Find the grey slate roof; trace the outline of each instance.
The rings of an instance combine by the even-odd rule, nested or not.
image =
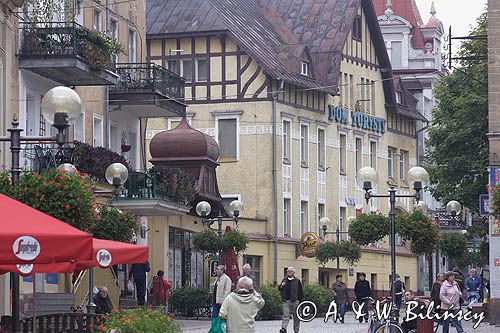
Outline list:
[[[395,109],[395,98],[392,81],[392,72],[380,29],[371,0],[147,0],[147,30],[148,38],[157,38],[165,36],[184,35],[206,32],[224,32],[230,36],[274,78],[279,78],[303,87],[318,89],[334,94],[337,90],[343,48],[359,7],[363,6],[372,38],[373,38],[381,70],[387,107]],[[299,75],[300,59],[304,51],[308,51],[313,63],[314,75],[310,77]]]

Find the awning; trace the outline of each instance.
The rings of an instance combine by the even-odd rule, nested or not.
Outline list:
[[[65,223],[11,198],[0,194],[0,265],[33,264],[46,264],[62,262],[72,262],[88,260],[92,260],[92,236]]]

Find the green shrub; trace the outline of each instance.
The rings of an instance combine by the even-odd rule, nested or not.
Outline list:
[[[257,288],[257,291],[261,294],[265,301],[265,305],[260,311],[260,316],[264,319],[274,319],[274,317],[282,315],[282,303],[280,291],[279,291],[277,286],[269,285],[262,285]]]
[[[189,317],[192,317],[194,313],[194,309],[204,306],[210,305],[212,301],[211,296],[212,298],[211,292],[207,289],[191,288],[187,286],[175,289],[171,292],[169,302],[176,311],[176,312],[181,313]]]
[[[203,252],[215,254],[219,247],[219,243],[218,236],[215,231],[209,229],[205,229],[205,230],[198,232],[193,235],[193,246],[198,250]]]
[[[322,285],[316,284],[312,284],[304,287],[304,300],[311,301],[317,306],[318,313],[326,313],[332,300],[333,300],[333,295],[329,288]]]
[[[221,240],[221,247],[223,251],[228,251],[234,248],[235,253],[237,254],[245,251],[247,247],[249,242],[249,238],[242,234],[237,230],[233,230],[224,233]]]
[[[97,327],[97,332],[107,333],[114,329],[118,332],[123,333],[178,333],[182,331],[179,326],[173,322],[173,318],[164,314],[159,310],[154,310],[141,307],[134,309],[118,311],[113,311],[107,319],[102,324]]]
[[[463,234],[453,233],[446,233],[441,236],[441,239],[439,243],[439,247],[443,253],[449,257],[449,258],[457,260],[463,258],[467,253],[467,243],[466,238]]]
[[[418,255],[427,254],[431,254],[435,249],[439,240],[438,227],[434,222],[419,209],[418,209],[409,214],[404,214],[397,217],[396,222],[396,229],[399,235],[406,241],[411,241],[411,252]]]
[[[132,240],[133,236],[139,229],[139,225],[137,216],[129,212],[124,212],[114,207],[96,205],[99,212],[96,218],[90,229],[90,231],[95,239],[96,238],[117,241],[128,243]]]

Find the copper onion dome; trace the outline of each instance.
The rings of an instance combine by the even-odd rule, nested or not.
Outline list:
[[[190,160],[209,160],[215,163],[218,159],[219,155],[219,147],[213,138],[191,127],[184,117],[181,122],[175,129],[158,133],[152,139],[150,143],[150,152],[152,157],[151,162],[161,164],[160,162]]]

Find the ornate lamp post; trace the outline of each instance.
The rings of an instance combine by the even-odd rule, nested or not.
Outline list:
[[[325,241],[328,234],[336,234],[336,243],[339,244],[340,242],[340,238],[341,234],[348,234],[348,231],[341,231],[338,224],[337,225],[336,231],[329,232],[328,229],[328,224],[331,222],[329,218],[325,217],[324,217],[320,219],[320,224],[322,224],[323,238]],[[337,257],[336,270],[336,274],[339,274],[340,268],[340,259],[341,258]]]
[[[244,208],[242,202],[235,200],[230,203],[230,211],[233,218],[223,218],[220,210],[217,218],[207,218],[211,212],[211,206],[208,202],[204,201],[199,202],[196,206],[196,211],[197,215],[201,217],[203,225],[207,224],[210,228],[210,226],[217,221],[218,225],[217,234],[218,232],[219,246],[222,236],[222,225],[224,221],[229,221],[233,222],[237,225],[240,215]],[[221,249],[219,247],[217,255],[217,261],[221,260],[220,259],[220,253]]]
[[[392,280],[391,285],[391,293],[393,308],[395,303],[396,293],[393,283],[396,275],[396,254],[395,241],[396,237],[395,222],[395,208],[396,198],[415,198],[418,203],[421,197],[420,192],[426,185],[429,181],[429,176],[426,170],[421,167],[413,167],[408,172],[407,179],[415,191],[415,194],[411,195],[400,195],[396,194],[396,189],[392,186],[390,186],[388,193],[383,195],[379,194],[372,194],[371,191],[378,183],[378,176],[376,170],[368,166],[361,168],[357,173],[356,178],[357,184],[365,190],[365,198],[368,203],[371,198],[389,198],[390,208],[389,214],[391,229],[390,235],[391,269]],[[396,318],[397,314],[395,311],[393,316],[391,314],[391,321]]]

